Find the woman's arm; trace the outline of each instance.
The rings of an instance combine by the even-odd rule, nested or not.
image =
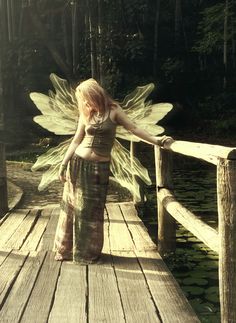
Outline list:
[[[59,179],[63,182],[65,182],[66,178],[65,177],[65,171],[67,167],[67,165],[70,159],[78,146],[81,142],[84,136],[85,132],[85,125],[83,121],[82,117],[80,117],[79,120],[76,132],[65,154],[60,167],[59,172]]]
[[[136,136],[140,138],[145,142],[156,145],[163,146],[164,142],[172,137],[164,136],[154,136],[145,130],[138,127],[137,127],[135,123],[131,121],[122,109],[121,107],[117,107],[116,112],[116,122],[121,125],[127,130],[134,134]]]

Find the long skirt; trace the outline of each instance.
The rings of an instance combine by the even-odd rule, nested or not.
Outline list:
[[[71,259],[75,262],[89,263],[96,262],[100,257],[104,241],[104,211],[107,193],[109,178],[109,162],[97,162],[86,160],[74,154],[69,162],[67,169],[67,180],[64,185],[60,214],[54,242],[53,250],[61,255],[65,259]]]

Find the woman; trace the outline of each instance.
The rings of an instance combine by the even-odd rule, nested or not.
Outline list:
[[[143,140],[151,144],[163,145],[165,141],[172,138],[165,136],[159,137],[153,136],[144,130],[137,127],[126,115],[118,104],[108,96],[104,89],[93,79],[89,79],[77,85],[76,93],[80,114],[78,126],[72,141],[63,159],[59,172],[59,178],[64,183],[64,187],[59,220],[54,243],[55,259],[60,260],[73,259],[73,263],[92,263],[97,261],[100,257],[103,245],[103,234],[104,210],[106,199],[109,177],[109,168],[111,155],[111,150],[114,142],[117,125],[121,125],[129,131]]]

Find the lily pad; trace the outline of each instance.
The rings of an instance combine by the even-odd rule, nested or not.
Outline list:
[[[206,271],[202,270],[203,271],[194,271],[191,273],[190,274],[191,277],[196,278],[205,278],[209,275],[208,274]]]
[[[193,243],[194,242],[198,243],[201,241],[199,239],[193,236],[188,238],[188,242],[192,242]]]
[[[198,296],[204,294],[204,289],[202,287],[194,286],[183,286],[182,288],[184,291],[189,293],[194,296]]]
[[[178,243],[186,243],[187,241],[187,240],[182,238],[178,238],[176,239]]]
[[[197,278],[189,277],[184,279],[183,280],[183,284],[186,285],[194,285],[205,286],[209,283],[208,282],[207,280],[202,278]]]
[[[210,286],[212,287],[207,288],[205,292],[208,294],[212,294],[215,293],[219,294],[219,287],[215,286]]]
[[[219,303],[219,295],[217,294],[212,294],[214,293],[210,294],[206,294],[205,296],[206,300],[211,301],[209,302]]]
[[[215,267],[219,268],[218,267],[218,261],[210,260],[206,260],[208,261],[204,261],[200,264],[203,266],[209,266],[210,268]]]

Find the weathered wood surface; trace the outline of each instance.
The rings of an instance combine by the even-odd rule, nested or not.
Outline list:
[[[0,288],[0,323],[34,322],[66,323],[89,322],[94,323],[103,322],[122,323],[151,322],[192,323],[199,321],[180,288],[176,282],[157,251],[157,247],[150,237],[145,226],[137,215],[132,203],[111,203],[106,206],[104,226],[104,246],[100,263],[86,266],[75,264],[71,261],[58,262],[54,260],[53,243],[59,215],[59,208],[55,207],[42,210],[19,210],[11,213],[0,226]]]
[[[176,200],[173,194],[167,189],[163,188],[158,191],[158,198],[163,207],[167,209],[170,214],[180,223],[195,236],[213,250],[218,253],[219,251],[219,236],[218,232],[195,215],[189,210]]]
[[[157,197],[157,215],[158,221],[157,219],[158,227],[158,250],[161,255],[165,254],[167,252],[171,252],[175,251],[176,247],[176,222],[174,218],[170,215],[168,211],[160,201]],[[162,187],[164,187],[169,189],[173,189],[172,175],[173,165],[172,156],[170,152],[164,150],[157,146],[156,145],[154,149],[155,157],[156,181],[156,191],[158,197],[159,191]]]
[[[215,165],[217,165],[218,158],[221,158],[231,160],[235,160],[236,158],[236,148],[234,147],[228,147],[217,145],[213,145],[202,143],[191,142],[183,141],[174,141],[173,143],[169,144],[168,143],[165,145],[165,149],[188,156],[193,157],[204,160]]]
[[[219,225],[219,285],[221,309],[221,323],[236,323],[236,161],[232,161],[221,159],[219,159],[217,169],[217,197],[218,203]]]

